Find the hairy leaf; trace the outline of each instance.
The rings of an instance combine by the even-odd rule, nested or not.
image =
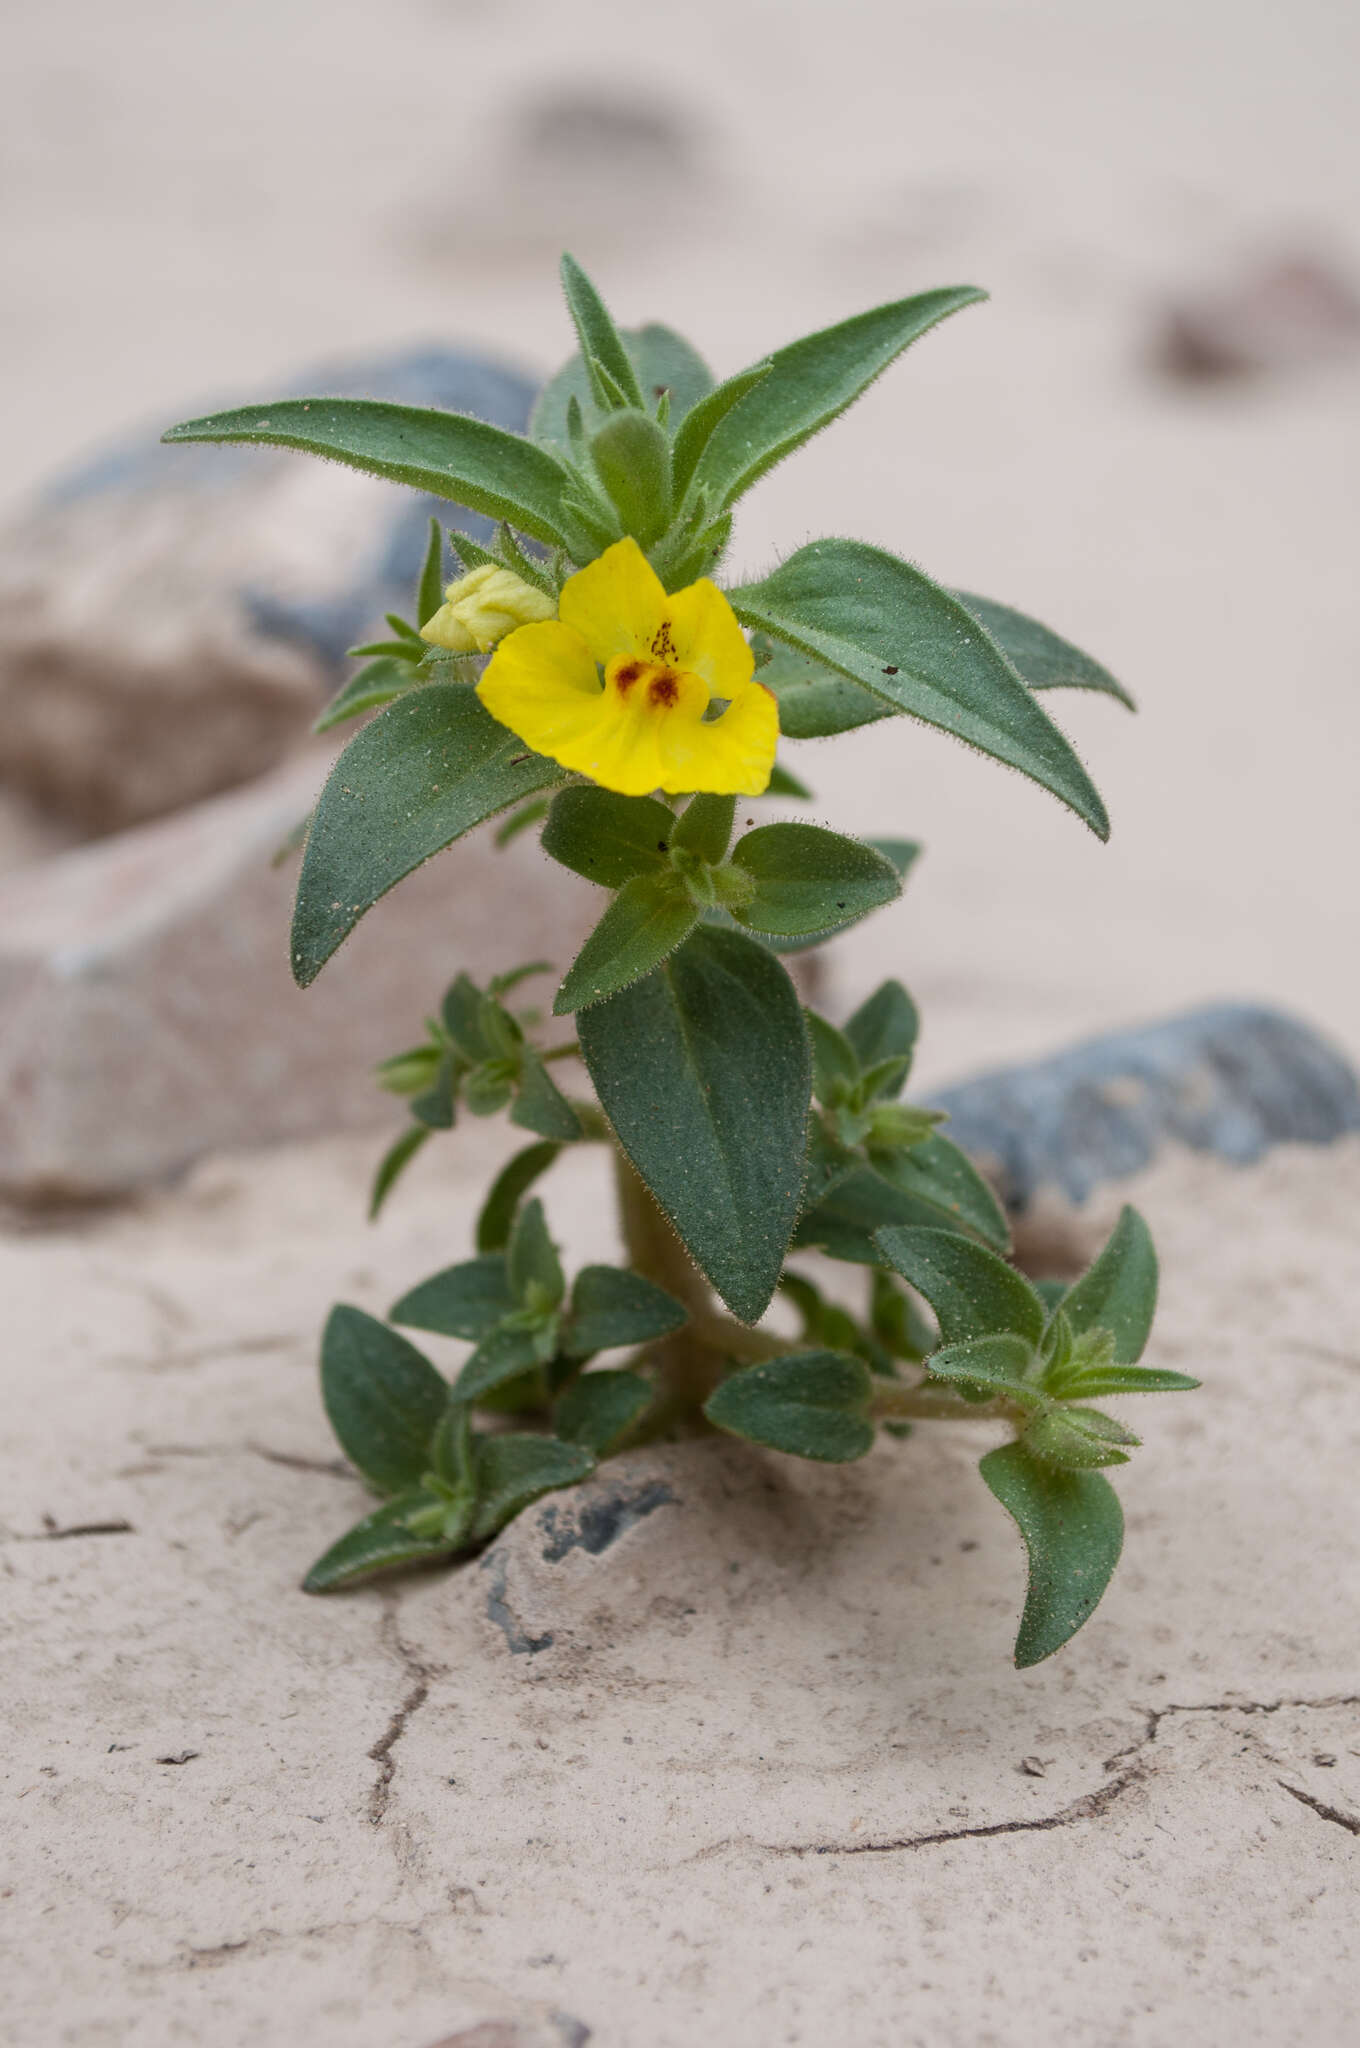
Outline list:
[[[371,905],[423,862],[498,811],[563,778],[558,765],[532,753],[484,710],[474,691],[463,685],[432,683],[404,694],[357,734],[334,767],[318,805],[304,855],[293,922],[292,964],[295,981],[307,987]]]
[[[732,851],[732,863],[754,879],[756,891],[749,902],[733,912],[739,921],[752,929],[782,935],[817,933],[864,916],[898,896],[902,888],[894,864],[873,847],[818,826],[801,823],[776,823],[747,832]]]
[[[1123,1516],[1117,1495],[1098,1471],[1063,1471],[1039,1461],[1017,1442],[985,1454],[980,1469],[988,1487],[1017,1523],[1029,1554],[1029,1587],[1015,1649],[1015,1662],[1021,1669],[1033,1666],[1063,1646],[1089,1618],[1101,1598],[1118,1561],[1123,1541]]]
[[[476,1225],[476,1247],[479,1254],[501,1253],[508,1241],[516,1210],[527,1189],[556,1161],[562,1149],[561,1143],[543,1142],[525,1148],[513,1156],[501,1170],[485,1199]]]
[[[473,1541],[482,1541],[493,1535],[525,1507],[545,1493],[584,1480],[595,1468],[595,1458],[586,1446],[566,1443],[548,1435],[506,1434],[480,1438],[477,1444],[478,1503],[470,1532]]]
[[[1009,607],[961,590],[954,594],[1002,650],[1031,689],[1074,688],[1096,691],[1112,696],[1131,710],[1136,710],[1135,700],[1106,669],[1036,620]]]
[[[314,1594],[338,1590],[362,1582],[384,1571],[419,1562],[432,1562],[450,1555],[457,1547],[457,1540],[442,1535],[418,1536],[407,1527],[403,1517],[434,1506],[436,1497],[414,1488],[385,1503],[357,1523],[315,1562],[303,1581],[303,1590]]]
[[[414,1485],[428,1468],[430,1441],[448,1402],[448,1382],[411,1343],[360,1309],[341,1304],[332,1309],[322,1337],[321,1383],[324,1406],[337,1438],[352,1463],[380,1493],[393,1493]]]
[[[1031,778],[1059,797],[1102,838],[1108,837],[1108,821],[1102,802],[1074,750],[1009,663],[958,600],[911,565],[863,543],[828,538],[800,549],[764,580],[728,591],[728,598],[742,623],[772,633],[833,667],[903,711],[952,734]]]
[[[680,1330],[688,1320],[685,1306],[652,1282],[628,1270],[601,1265],[583,1267],[572,1289],[571,1315],[562,1351],[570,1358],[586,1358],[599,1351],[652,1342]]]
[[[826,1462],[847,1462],[865,1455],[874,1441],[874,1429],[866,1414],[872,1383],[869,1369],[861,1359],[830,1351],[810,1351],[777,1358],[733,1374],[723,1382],[705,1405],[704,1413],[719,1429],[794,1456]]]
[[[559,504],[570,477],[552,453],[531,441],[467,415],[362,399],[315,398],[281,401],[214,414],[172,427],[161,438],[166,442],[221,442],[279,446],[334,459],[354,468],[457,503],[496,520],[502,520],[550,546],[565,540]]]
[[[638,875],[623,885],[586,941],[554,998],[554,1015],[567,1015],[612,996],[651,973],[687,938],[701,916],[674,872],[668,869],[655,874]]]
[[[943,1230],[889,1226],[876,1233],[877,1246],[888,1264],[929,1302],[939,1324],[942,1342],[949,1345],[992,1333],[1013,1333],[1037,1345],[1045,1320],[1043,1304],[1025,1279],[993,1251],[961,1235]]]
[[[1135,1364],[1145,1349],[1155,1313],[1158,1288],[1158,1262],[1148,1226],[1136,1210],[1126,1204],[1109,1239],[1093,1265],[1074,1284],[1062,1298],[1062,1308],[1076,1338],[1095,1328],[1109,1329],[1115,1340],[1114,1361],[1125,1366]]]
[[[810,1091],[810,1053],[798,1001],[787,975],[766,949],[739,932],[700,927],[657,972],[580,1014],[580,1039],[591,1078],[623,1148],[714,1287],[736,1314],[752,1322],[764,1312],[776,1285],[801,1195]]]
[[[640,1375],[624,1370],[598,1370],[583,1374],[561,1398],[554,1409],[554,1424],[557,1434],[567,1442],[584,1446],[598,1456],[603,1456],[613,1448],[651,1403],[653,1389]]]
[[[541,840],[543,850],[566,867],[607,888],[619,889],[633,877],[663,870],[676,820],[666,805],[652,798],[629,797],[589,785],[573,785],[559,791],[553,799]]]
[[[503,1254],[495,1252],[446,1268],[407,1292],[389,1312],[391,1322],[478,1342],[515,1307]]]

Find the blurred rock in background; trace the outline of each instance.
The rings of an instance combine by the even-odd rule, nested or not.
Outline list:
[[[1246,265],[1222,284],[1185,297],[1168,309],[1156,347],[1157,362],[1168,375],[1186,380],[1205,381],[1294,372],[1355,354],[1360,348],[1360,289],[1338,266],[1318,256],[1295,251]]]
[[[489,522],[380,480],[276,450],[159,445],[160,428],[208,406],[176,402],[160,422],[58,483],[0,536],[0,782],[84,834],[113,831],[243,783],[270,768],[303,740],[319,707],[341,677],[346,647],[380,627],[385,609],[409,609],[432,513],[486,541]],[[287,380],[284,395],[359,395],[465,411],[517,431],[525,426],[535,386],[514,371],[454,348],[431,347],[314,369]]]

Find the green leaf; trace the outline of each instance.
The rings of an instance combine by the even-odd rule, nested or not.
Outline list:
[[[671,846],[686,851],[711,864],[720,863],[727,851],[734,821],[736,798],[729,795],[700,794],[692,797],[674,824],[671,835]]]
[[[801,823],[776,823],[747,832],[732,851],[732,863],[755,880],[755,893],[747,904],[733,909],[734,917],[749,928],[784,935],[815,933],[852,922],[899,896],[901,885],[894,864],[870,846],[818,826]]]
[[[889,1058],[908,1058],[913,1054],[919,1030],[919,1017],[915,1004],[903,986],[895,980],[887,980],[855,1011],[843,1028],[865,1069]]]
[[[637,330],[622,330],[621,338],[645,398],[655,398],[665,389],[671,396],[669,419],[672,430],[714,385],[710,371],[688,342],[666,326],[651,324]],[[531,415],[529,430],[533,440],[570,457],[574,446],[567,415],[574,399],[586,424],[598,424],[599,418],[584,360],[578,352],[544,387]]]
[[[594,434],[590,446],[595,470],[618,513],[624,529],[646,548],[659,538],[669,523],[671,512],[669,443],[665,432],[651,416],[632,410],[614,412]]]
[[[771,772],[770,779],[764,794],[809,802],[813,796],[812,790],[776,760]]]
[[[433,683],[411,691],[388,706],[350,742],[331,773],[319,803],[303,859],[292,931],[292,967],[298,985],[308,986],[362,916],[385,893],[427,859],[495,813],[563,778],[556,764],[534,754],[486,712],[473,691],[464,685]]]
[[[694,933],[659,971],[580,1015],[581,1046],[599,1098],[625,1151],[716,1290],[735,1314],[754,1322],[768,1305],[778,1279],[803,1184],[811,1058],[798,1000],[785,972],[764,947],[740,933],[704,927]]]
[[[701,915],[676,875],[669,870],[654,874],[637,875],[622,887],[585,943],[559,989],[553,1005],[554,1015],[567,1015],[612,996],[654,971],[689,935]]]
[[[487,1003],[483,993],[465,972],[460,972],[447,989],[441,1003],[441,1014],[445,1028],[464,1058],[473,1063],[484,1061],[500,1048],[493,1046],[486,1034]]]
[[[312,1593],[330,1592],[357,1584],[381,1572],[411,1563],[430,1562],[450,1555],[458,1543],[441,1534],[433,1537],[416,1535],[405,1525],[404,1516],[436,1505],[435,1496],[415,1488],[384,1504],[358,1522],[314,1563],[303,1581],[303,1590]]]
[[[1089,1618],[1101,1598],[1118,1561],[1123,1542],[1123,1517],[1117,1495],[1098,1471],[1061,1471],[1034,1458],[1017,1442],[989,1452],[980,1462],[983,1480],[1018,1525],[1029,1555],[1029,1587],[1014,1654],[1017,1667],[1030,1668],[1062,1647]]]
[[[896,715],[894,707],[794,647],[770,639],[766,634],[754,633],[751,642],[757,661],[758,680],[776,695],[782,736],[796,740],[832,736]]]
[[[595,1264],[581,1270],[572,1290],[571,1315],[562,1348],[565,1356],[580,1360],[601,1351],[652,1342],[680,1330],[689,1319],[683,1305],[656,1285],[631,1271]]]
[[[349,648],[346,654],[351,658],[362,658],[371,657],[389,659],[407,668],[411,682],[420,680],[415,667],[429,651],[423,642],[413,642],[403,636],[392,640],[368,642]]]
[[[1105,668],[1036,620],[994,601],[961,591],[954,594],[999,647],[1031,689],[1074,688],[1100,692],[1112,696],[1133,712],[1137,707],[1134,699]]]
[[[523,1204],[516,1217],[506,1249],[505,1262],[510,1291],[520,1307],[556,1307],[564,1297],[566,1284],[559,1258],[547,1228],[542,1202],[534,1197]]]
[[[448,1401],[448,1382],[415,1347],[385,1325],[354,1307],[339,1305],[331,1310],[321,1341],[321,1382],[323,1401],[334,1432],[349,1459],[376,1490],[390,1494],[414,1485],[429,1466],[429,1443]]]
[[[554,1424],[557,1434],[567,1442],[582,1445],[598,1457],[608,1454],[651,1403],[652,1389],[648,1382],[637,1374],[623,1370],[598,1370],[583,1374],[561,1398],[554,1409]]]
[[[1124,1446],[1137,1447],[1141,1440],[1114,1419],[1088,1407],[1064,1406],[1050,1408],[1026,1429],[1023,1441],[1028,1452],[1044,1461],[1068,1469],[1092,1469],[1130,1462]]]
[[[544,1363],[542,1354],[545,1346],[537,1329],[502,1325],[492,1330],[478,1345],[465,1362],[454,1383],[453,1392],[457,1402],[472,1403]]]
[[[1095,1262],[1062,1298],[1062,1308],[1076,1337],[1096,1328],[1109,1329],[1115,1340],[1114,1359],[1117,1364],[1132,1365],[1143,1355],[1155,1314],[1158,1288],[1158,1263],[1148,1226],[1136,1210],[1126,1204],[1111,1235]]]
[[[472,1432],[470,1410],[466,1404],[450,1401],[432,1439],[430,1455],[432,1473],[444,1484],[456,1489],[475,1487],[475,1446]]]
[[[417,592],[417,625],[422,628],[440,607],[443,601],[444,581],[443,571],[444,551],[443,533],[438,520],[432,517],[426,553],[423,561]]]
[[[831,1178],[831,1188],[808,1206],[798,1222],[793,1241],[798,1248],[820,1249],[834,1259],[874,1266],[883,1260],[873,1233],[888,1225],[937,1227],[938,1212],[897,1191],[879,1175],[858,1162],[858,1155],[852,1153],[850,1170]],[[813,1183],[810,1175],[810,1192],[816,1193],[820,1183]]]
[[[768,371],[717,424],[693,470],[693,489],[704,491],[715,510],[727,509],[772,467],[837,418],[913,341],[946,316],[985,297],[979,290],[965,286],[933,291],[871,310],[788,345],[770,356]]]
[[[509,1120],[518,1126],[561,1141],[570,1141],[580,1138],[582,1132],[579,1118],[553,1080],[536,1051],[526,1045],[522,1052],[517,1092]]]
[[[933,1352],[926,1361],[930,1373],[933,1377],[989,1391],[1004,1391],[1023,1401],[1041,1405],[1044,1397],[1037,1388],[1023,1385],[1026,1373],[1034,1358],[1033,1347],[1016,1335],[994,1334],[943,1347]]]
[[[907,713],[948,732],[1032,778],[1068,804],[1102,839],[1109,835],[1103,803],[1073,749],[1008,662],[958,601],[912,566],[864,543],[828,538],[800,549],[763,581],[726,592],[741,623],[775,634],[838,670]]]
[[[375,1220],[401,1174],[431,1134],[430,1127],[421,1123],[413,1123],[401,1134],[384,1155],[376,1171],[370,1194],[368,1216],[370,1221]]]
[[[819,1102],[829,1107],[843,1099],[859,1082],[860,1064],[854,1048],[844,1035],[816,1012],[805,1008],[804,1015],[809,1032],[813,1059],[813,1092]]]
[[[938,1321],[942,1342],[951,1345],[977,1336],[1012,1332],[1037,1346],[1045,1321],[1043,1305],[1027,1281],[993,1251],[963,1236],[943,1230],[889,1226],[876,1233],[876,1242],[886,1262],[929,1302]]]
[[[514,1155],[502,1169],[485,1198],[476,1226],[476,1247],[479,1254],[501,1253],[508,1242],[516,1210],[522,1197],[538,1178],[554,1164],[563,1147],[557,1142],[544,1142],[528,1146]]]
[[[644,404],[633,363],[597,290],[575,259],[564,252],[560,265],[561,280],[568,307],[584,357],[593,356],[619,389],[628,404],[641,408]]]
[[[565,541],[559,503],[570,476],[548,449],[467,415],[361,399],[314,398],[282,401],[218,413],[172,427],[161,438],[166,442],[221,442],[279,446],[318,455],[456,503],[495,520],[502,520],[550,546]]]
[[[1128,1366],[1111,1366],[1067,1372],[1047,1380],[1048,1390],[1059,1398],[1087,1400],[1125,1394],[1191,1391],[1198,1389],[1202,1382],[1189,1376],[1170,1370]]]
[[[519,806],[497,827],[493,836],[496,848],[503,848],[508,845],[523,832],[547,817],[550,807],[550,800],[545,797],[534,797]]]
[[[497,1251],[444,1269],[406,1293],[389,1312],[390,1321],[476,1342],[485,1336],[515,1307],[503,1255]]]
[[[937,1132],[895,1155],[874,1154],[875,1169],[897,1190],[939,1210],[952,1227],[973,1232],[1000,1253],[1010,1248],[1011,1236],[1006,1215],[987,1181],[956,1143]]]
[[[632,798],[591,786],[573,785],[559,791],[553,799],[540,843],[544,851],[567,868],[605,887],[616,890],[638,875],[658,873],[665,867],[675,818],[667,806],[651,798]]]
[[[333,697],[313,726],[313,733],[323,733],[350,719],[387,704],[407,690],[419,685],[420,677],[408,662],[388,657],[369,662]]]
[[[872,1385],[869,1369],[861,1359],[830,1351],[810,1351],[782,1357],[742,1370],[725,1380],[705,1404],[704,1413],[717,1427],[758,1444],[804,1458],[828,1462],[847,1462],[865,1455],[874,1441],[874,1429],[866,1414]]]
[[[771,373],[774,362],[766,359],[720,383],[705,395],[690,411],[675,436],[672,459],[674,492],[677,501],[684,498],[698,462],[714,432],[734,406]]]
[[[410,1102],[411,1114],[423,1125],[431,1129],[450,1129],[455,1123],[455,1096],[461,1072],[461,1063],[452,1051],[446,1050],[439,1056],[432,1085],[412,1098]]]
[[[476,1542],[491,1537],[525,1507],[545,1493],[583,1480],[595,1469],[595,1458],[584,1445],[565,1443],[554,1437],[514,1433],[479,1438],[477,1445],[478,1504],[470,1534]]]

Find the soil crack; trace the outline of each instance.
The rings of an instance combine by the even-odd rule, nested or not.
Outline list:
[[[1310,1809],[1327,1822],[1338,1825],[1354,1836],[1360,1836],[1360,1818],[1348,1814],[1283,1779],[1278,1779],[1277,1783],[1293,1798]]]
[[[373,1826],[382,1825],[387,1812],[397,1768],[396,1751],[412,1719],[428,1699],[431,1683],[439,1673],[438,1668],[424,1663],[400,1636],[396,1614],[395,1595],[388,1595],[380,1628],[383,1645],[397,1659],[410,1681],[408,1689],[383,1733],[366,1753],[369,1759],[378,1765],[378,1774],[368,1798],[368,1819]]]

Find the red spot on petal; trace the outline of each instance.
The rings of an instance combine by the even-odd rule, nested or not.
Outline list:
[[[677,702],[679,694],[679,680],[673,671],[663,670],[654,676],[649,686],[648,695],[652,705],[658,707],[669,707]]]
[[[613,679],[618,689],[625,693],[640,679],[644,672],[646,664],[639,661],[630,661],[622,664],[615,670]]]

